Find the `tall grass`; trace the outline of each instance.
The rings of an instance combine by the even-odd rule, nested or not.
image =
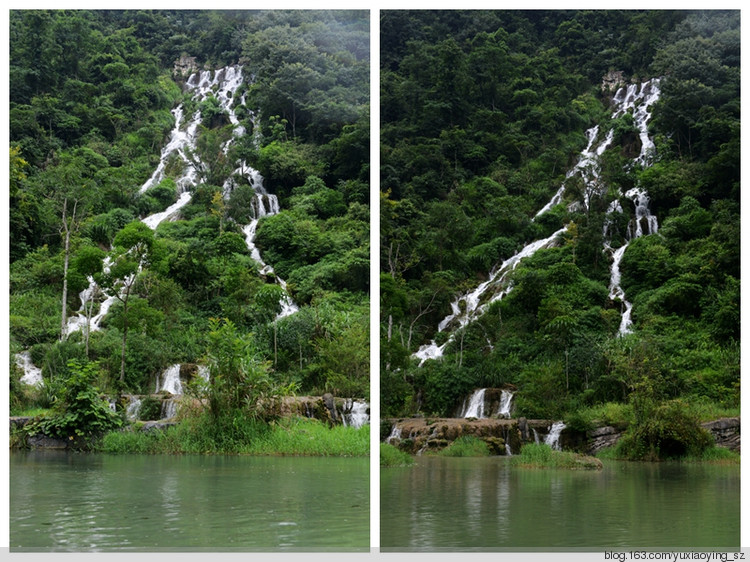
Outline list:
[[[489,446],[483,441],[473,436],[461,436],[444,449],[436,453],[440,456],[455,457],[484,457],[490,455]]]
[[[308,456],[369,456],[369,425],[356,429],[351,427],[337,426],[330,428],[319,421],[305,418],[286,418],[270,424],[252,419],[238,417],[216,420],[208,414],[188,419],[177,425],[162,430],[111,432],[105,435],[96,446],[98,451],[113,453],[154,453],[233,454]]]
[[[558,451],[552,449],[549,445],[531,443],[523,446],[519,455],[511,456],[511,463],[515,466],[527,468],[553,468],[576,469],[602,469],[602,463],[594,458],[570,452]]]
[[[404,467],[413,465],[415,462],[412,456],[400,450],[396,447],[387,443],[380,443],[380,467]]]

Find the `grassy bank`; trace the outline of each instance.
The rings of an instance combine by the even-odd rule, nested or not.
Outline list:
[[[455,457],[485,457],[490,455],[490,451],[488,445],[483,441],[473,436],[461,436],[444,449],[436,453],[438,456]]]
[[[400,467],[415,465],[415,459],[410,455],[400,450],[394,446],[386,443],[380,443],[380,467]]]
[[[358,429],[342,426],[329,427],[317,420],[304,418],[286,418],[269,424],[249,419],[213,420],[207,415],[185,420],[177,425],[165,429],[146,432],[136,430],[109,432],[96,445],[96,451],[112,453],[221,454],[275,455],[302,456],[369,456],[369,424]]]
[[[595,458],[575,453],[553,450],[549,445],[543,444],[528,444],[523,446],[519,454],[511,457],[510,461],[515,466],[526,468],[553,468],[595,470],[601,469],[602,465],[601,461]]]

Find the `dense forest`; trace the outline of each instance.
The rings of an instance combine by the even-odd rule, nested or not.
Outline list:
[[[740,28],[739,11],[384,11],[381,15],[381,406],[384,416],[453,415],[461,400],[476,387],[515,387],[515,415],[585,424],[584,412],[630,412],[638,422],[688,411],[737,412],[739,407],[740,217]],[[531,242],[560,232],[551,244],[518,263],[506,284],[504,296],[491,302],[484,313],[463,325],[437,329],[456,300],[490,278],[491,272]],[[632,110],[612,118],[615,89],[652,80],[658,80],[659,98],[649,109],[648,137],[654,142],[645,159],[635,160],[644,143],[636,129]],[[647,193],[659,230],[630,240],[619,266],[624,297],[610,295],[614,249],[621,248],[636,215],[635,203],[623,195],[634,189]],[[586,131],[597,125],[599,139],[610,133],[612,142],[596,160],[596,190],[567,175],[587,147]],[[431,341],[445,345],[441,357],[422,361],[414,355]],[[620,331],[624,299],[632,303],[632,327]],[[561,186],[565,187],[561,200],[536,216]],[[614,76],[619,83],[605,87],[604,78]]]
[[[171,364],[211,365],[210,400],[222,394],[228,408],[253,408],[260,397],[293,392],[367,398],[369,393],[369,17],[366,12],[288,11],[52,11],[20,10],[10,11],[10,330],[12,411],[73,401],[82,384],[111,395],[152,393],[158,376]],[[220,68],[240,72],[242,80],[227,101],[216,88],[195,98],[197,75],[219,76]],[[157,184],[144,189],[172,135],[194,135],[195,143],[167,162]],[[45,384],[34,392],[21,382],[17,354],[23,352],[41,369]],[[115,300],[98,327],[69,328],[71,317],[94,318],[106,296]],[[169,210],[185,188],[189,202],[152,230],[142,219]],[[244,226],[257,219],[254,244],[270,270],[254,259]],[[237,172],[237,162],[260,173],[263,185]],[[83,310],[82,294],[94,279],[99,289]],[[200,115],[195,131],[173,131],[193,115]],[[260,212],[257,201],[278,202],[278,213]],[[194,180],[183,186],[177,178],[192,165]],[[296,313],[280,314],[292,303]],[[184,120],[175,111],[184,106]]]

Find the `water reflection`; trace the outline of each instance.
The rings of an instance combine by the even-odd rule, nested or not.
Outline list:
[[[609,462],[601,472],[521,469],[511,467],[506,458],[462,459],[422,457],[415,468],[381,470],[381,513],[388,515],[381,517],[381,547],[414,550],[447,549],[492,549],[598,547],[603,548],[625,547],[739,548],[739,467],[672,463],[647,464]]]
[[[11,454],[10,548],[71,551],[86,550],[141,550],[174,548],[200,550],[314,549],[318,548],[366,550],[369,546],[369,459],[284,458],[99,455],[52,454],[29,452]]]

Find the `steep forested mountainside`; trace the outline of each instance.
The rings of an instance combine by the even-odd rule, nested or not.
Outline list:
[[[359,11],[66,11],[17,10],[10,12],[10,329],[12,405],[24,405],[20,376],[40,367],[50,401],[71,376],[70,365],[96,364],[94,380],[102,391],[148,393],[168,366],[178,364],[206,364],[211,357],[236,361],[221,368],[252,369],[277,386],[304,392],[366,397],[369,387],[368,304],[369,294],[369,14]]]
[[[731,411],[739,406],[739,171],[740,167],[739,12],[635,11],[386,11],[381,14],[381,400],[385,415],[451,415],[473,388],[515,386],[515,415],[572,420],[583,410],[619,403],[643,418],[676,400],[715,411]]]

